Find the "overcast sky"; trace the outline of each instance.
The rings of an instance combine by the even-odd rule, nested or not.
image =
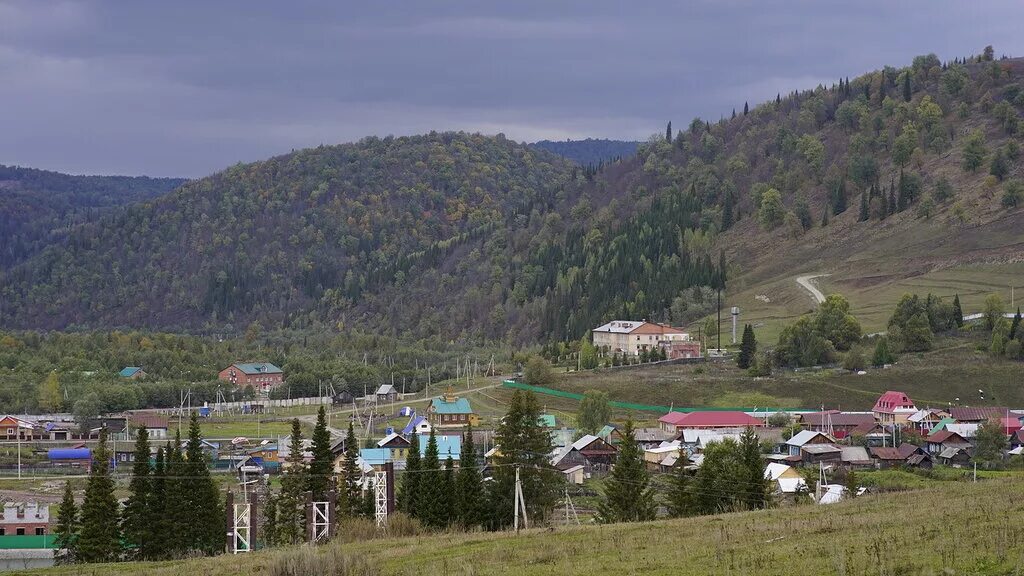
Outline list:
[[[559,1],[272,2],[0,1],[0,162],[79,173],[200,177],[240,161],[256,160],[297,148],[352,141],[366,135],[410,134],[436,130],[462,130],[497,133],[522,141],[593,137],[641,139],[662,130],[668,119],[683,127],[695,116],[713,119],[785,92],[892,65],[905,65],[916,54],[934,52],[944,59],[980,52],[989,43],[1001,54],[1024,55],[1024,2],[866,1],[637,2]]]

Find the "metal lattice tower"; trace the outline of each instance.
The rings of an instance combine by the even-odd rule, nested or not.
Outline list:
[[[233,516],[232,553],[236,554],[250,552],[252,547],[251,542],[252,527],[251,520],[251,504],[248,502],[240,504],[234,504],[233,507],[234,512]]]
[[[326,541],[330,535],[330,514],[331,506],[329,501],[317,501],[312,503],[312,541],[317,542]]]
[[[374,491],[375,495],[375,514],[376,524],[378,528],[383,528],[387,522],[388,512],[387,471],[379,471],[375,473]]]

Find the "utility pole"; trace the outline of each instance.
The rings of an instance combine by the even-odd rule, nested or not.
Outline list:
[[[517,465],[515,469],[515,482],[514,505],[514,529],[517,535],[519,532],[519,521],[520,513],[522,514],[523,524],[525,528],[529,528],[525,505],[520,478],[520,467]]]
[[[719,287],[717,294],[717,347],[720,352],[721,349],[721,288]]]

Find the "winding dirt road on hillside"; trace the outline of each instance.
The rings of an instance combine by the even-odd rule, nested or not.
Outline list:
[[[829,276],[832,274],[822,273],[823,274],[806,275],[797,277],[796,282],[807,291],[811,294],[817,304],[822,304],[825,300],[825,296],[811,281],[817,278]]]

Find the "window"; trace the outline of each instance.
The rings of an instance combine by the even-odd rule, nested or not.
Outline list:
[[[16,535],[22,536],[25,535],[25,528],[21,527],[20,527],[16,529]]]
[[[43,527],[38,527],[35,529],[35,533],[38,537],[39,536],[45,535],[46,531],[47,530]]]
[[[0,536],[4,536],[6,531],[5,528],[0,528]]]
[[[8,428],[7,431],[7,436],[14,435],[15,430],[14,429],[14,428]]]

